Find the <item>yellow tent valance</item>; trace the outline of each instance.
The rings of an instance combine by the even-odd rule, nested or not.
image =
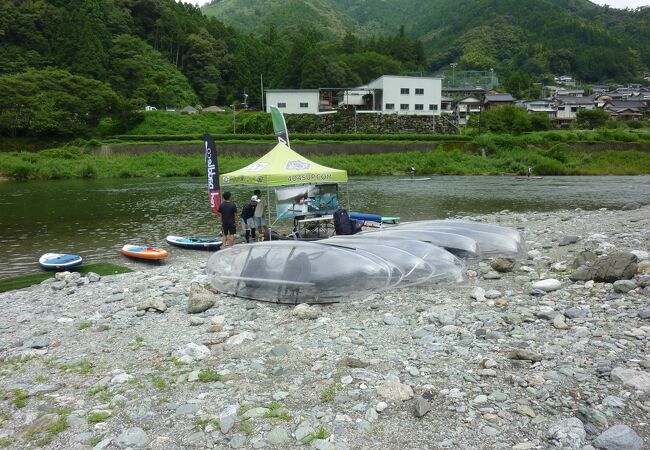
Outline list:
[[[272,150],[251,164],[241,169],[220,176],[221,187],[237,185],[272,186],[278,186],[309,183],[336,183],[347,182],[348,178],[345,170],[329,168],[313,162],[295,152],[282,143],[278,143]]]

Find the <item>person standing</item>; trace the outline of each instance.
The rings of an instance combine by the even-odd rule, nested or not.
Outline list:
[[[250,202],[243,206],[241,214],[241,223],[242,227],[245,231],[245,239],[248,244],[252,235],[253,242],[256,238],[256,226],[254,218],[254,215],[258,200],[258,197],[255,195],[251,197]]]
[[[230,201],[231,197],[231,193],[227,191],[222,194],[223,201],[219,207],[218,211],[221,215],[222,221],[224,247],[235,245],[236,231],[236,222],[237,208],[235,204]]]
[[[530,165],[529,164],[527,174],[528,178],[530,178],[532,173],[532,166]]]
[[[262,197],[261,192],[258,188],[253,192],[258,199],[255,210],[254,217],[255,225],[257,229],[257,234],[260,240],[264,240],[265,233],[268,228],[266,223],[265,216],[267,211],[267,207],[266,202]]]

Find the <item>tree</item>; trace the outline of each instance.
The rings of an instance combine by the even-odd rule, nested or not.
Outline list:
[[[470,116],[469,126],[478,129],[480,123],[481,131],[499,133],[519,134],[533,130],[531,116],[523,109],[516,106],[507,105],[484,111],[483,113]]]
[[[115,38],[108,58],[109,62],[109,74],[108,79],[114,89],[124,97],[131,100],[141,108],[148,104],[152,104],[159,107],[170,106],[178,106],[196,103],[197,99],[187,80],[172,64],[165,60],[163,56],[137,37],[126,35],[122,35]]]
[[[21,74],[0,76],[0,134],[11,136],[23,135],[66,136],[85,135],[98,124],[102,117],[109,116],[119,117],[123,113],[125,106],[120,97],[105,83],[84,77],[73,75],[68,72],[56,69],[36,70],[32,69]]]
[[[604,109],[598,108],[591,109],[581,108],[577,113],[576,127],[583,129],[594,129],[604,127],[606,123],[610,118],[610,116]]]

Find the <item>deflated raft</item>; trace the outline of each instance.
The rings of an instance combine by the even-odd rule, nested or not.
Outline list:
[[[462,281],[466,275],[465,264],[461,258],[472,259],[502,255],[518,255],[524,252],[524,244],[518,232],[508,228],[472,222],[448,221],[423,221],[408,223],[373,232],[364,232],[348,236],[336,236],[315,242],[295,241],[275,241],[236,246],[213,254],[209,259],[206,270],[214,287],[222,292],[241,297],[279,303],[327,303],[351,300],[396,287]]]
[[[322,245],[314,242],[292,241],[270,241],[246,245],[240,245],[216,252],[209,258],[206,269],[213,286],[221,292],[237,296],[270,302],[294,304],[303,303],[329,303],[364,297],[389,287],[393,276],[392,269],[385,261],[372,259],[366,255],[346,249]]]

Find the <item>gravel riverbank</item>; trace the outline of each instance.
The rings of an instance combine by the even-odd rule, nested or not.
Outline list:
[[[650,206],[637,209],[517,214],[508,212],[473,218],[518,228],[527,242],[528,254],[513,269],[501,264],[496,272],[488,261],[470,264],[468,281],[459,284],[398,289],[371,296],[357,303],[297,308],[260,303],[207,292],[204,269],[209,253],[176,251],[168,262],[123,275],[77,279],[74,274],[27,289],[0,294],[0,448],[112,449],[123,448],[179,449],[184,448],[445,449],[641,449],[650,445]],[[614,255],[629,254],[637,273],[630,281],[571,281],[575,259]]]

